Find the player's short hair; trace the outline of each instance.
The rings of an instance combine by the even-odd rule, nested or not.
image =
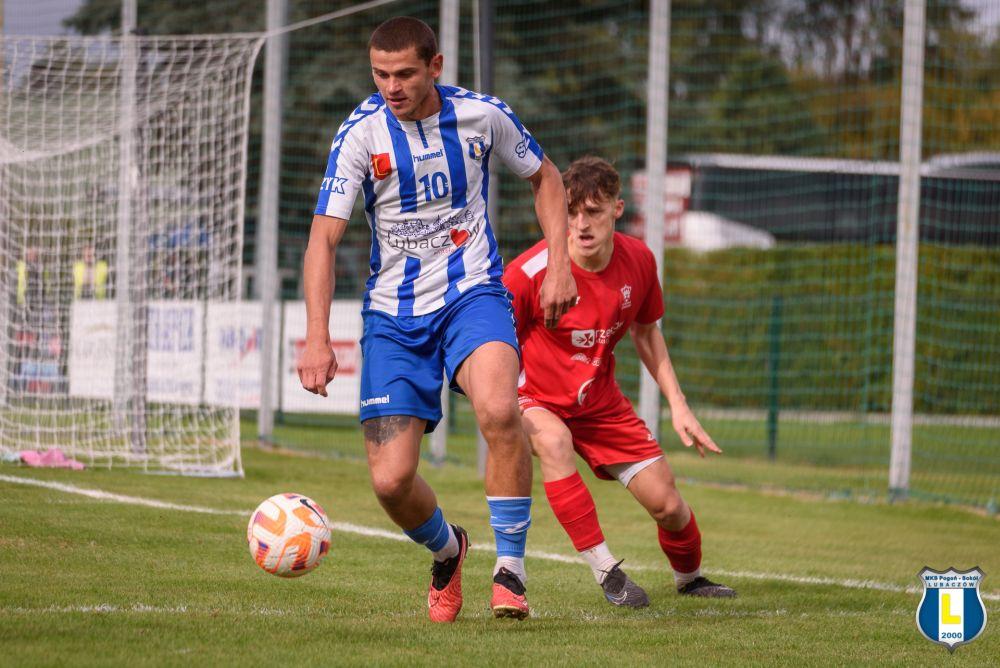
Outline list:
[[[605,159],[595,156],[584,156],[572,162],[562,175],[568,198],[568,208],[570,212],[574,212],[589,199],[595,202],[610,200],[615,201],[619,198],[621,191],[621,179],[619,174],[612,164]]]
[[[373,49],[389,52],[396,52],[403,51],[411,47],[415,47],[418,55],[427,65],[438,52],[438,44],[434,31],[424,22],[416,18],[403,16],[390,19],[379,25],[371,35],[368,45],[369,52]]]

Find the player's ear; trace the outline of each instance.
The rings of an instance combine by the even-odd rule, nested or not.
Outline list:
[[[443,70],[443,54],[437,53],[431,60],[429,64],[430,73],[434,79],[439,78]]]
[[[625,203],[623,199],[619,198],[616,202],[614,212],[614,219],[617,220],[624,214]]]

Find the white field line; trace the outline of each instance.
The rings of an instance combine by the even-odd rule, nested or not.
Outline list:
[[[125,504],[142,506],[161,509],[172,510],[218,515],[241,515],[249,517],[249,513],[244,513],[240,511],[228,511],[196,506],[177,504],[139,497],[118,494],[100,490],[83,488],[72,485],[23,477],[0,474],[0,482],[6,482],[40,487],[101,500],[112,501]]]
[[[100,500],[161,509],[216,515],[237,516],[248,518],[252,511],[227,510],[198,506],[171,503],[140,497],[118,494],[97,489],[82,488],[73,485],[18,476],[0,474],[0,482],[35,486]],[[774,573],[711,569],[711,573],[717,576],[821,586],[833,586],[852,589],[862,589],[912,594],[921,592],[920,587],[900,585],[869,580],[842,579]],[[410,539],[400,532],[342,522],[330,522],[332,530],[364,536],[406,542]],[[527,557],[565,563],[585,563],[579,557],[539,551],[527,550]],[[1000,592],[981,592],[981,597],[986,600],[1000,601]],[[631,563],[629,570],[664,570],[666,569]],[[492,552],[495,548],[493,544],[473,545],[473,549]]]
[[[53,613],[108,614],[166,614],[209,613],[221,612],[241,615],[275,616],[288,616],[298,614],[298,612],[266,607],[238,608],[227,608],[197,607],[184,605],[174,606],[156,606],[137,603],[130,605],[97,604],[93,605],[55,605],[40,607],[32,607],[16,606],[0,607],[0,613],[29,615]]]
[[[143,614],[206,614],[215,615],[220,613],[240,616],[287,617],[302,614],[299,612],[276,608],[260,607],[247,608],[179,605],[175,606],[155,606],[137,603],[129,605],[98,604],[92,605],[59,605],[28,607],[24,606],[12,606],[0,607],[0,615],[83,614],[105,615],[120,614],[128,615]],[[723,608],[704,608],[683,613],[697,617],[728,618],[771,618],[788,616],[787,609],[768,609],[754,610]],[[800,614],[802,618],[810,617],[825,618],[870,617],[871,611],[829,609]],[[642,616],[653,619],[674,617],[677,613],[676,607],[659,607],[649,611]],[[616,619],[616,615],[583,611],[581,618],[586,621],[604,621]],[[532,610],[532,618],[564,618],[565,614],[539,609],[536,605]],[[472,610],[462,613],[466,618],[492,618],[492,612],[485,610]],[[905,608],[887,609],[889,614],[912,616],[912,610]]]
[[[820,424],[839,424],[844,423],[886,425],[891,424],[891,413],[876,413],[839,411],[781,410],[780,415],[781,421]],[[953,426],[995,429],[1000,426],[1000,416],[992,415],[941,415],[913,414],[912,421],[915,426]],[[703,415],[707,418],[749,421],[763,421],[767,415],[766,409],[732,409],[703,407],[698,410],[699,417]],[[669,408],[665,406],[662,413],[663,419],[670,419]]]

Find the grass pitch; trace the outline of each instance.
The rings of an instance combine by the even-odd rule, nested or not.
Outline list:
[[[605,602],[585,565],[530,557],[528,591],[533,618],[524,622],[492,619],[487,608],[492,557],[488,549],[474,549],[464,570],[465,609],[455,625],[431,625],[424,612],[430,561],[424,550],[404,541],[335,530],[331,554],[317,571],[297,580],[282,580],[259,571],[250,558],[243,535],[250,510],[273,492],[294,491],[313,496],[335,521],[396,532],[370,493],[359,437],[356,457],[244,449],[245,480],[186,479],[101,469],[75,473],[0,466],[0,475],[50,481],[127,496],[225,511],[213,514],[144,506],[0,480],[0,645],[3,665],[205,665],[303,663],[323,665],[480,664],[539,665],[833,665],[878,663],[892,665],[995,665],[1000,648],[997,620],[988,621],[984,634],[952,655],[920,636],[915,625],[917,571],[926,565],[938,568],[980,566],[987,574],[983,586],[988,613],[997,611],[1000,584],[1000,521],[958,509],[915,503],[898,505],[822,500],[803,495],[776,495],[760,489],[692,483],[681,485],[704,533],[705,573],[738,588],[739,599],[714,601],[681,599],[674,593],[653,524],[620,485],[588,479],[610,544],[629,572],[650,594],[653,606],[641,611],[615,609]],[[476,548],[488,548],[492,540],[482,486],[471,466],[449,463],[441,468],[422,467],[450,521],[465,525]],[[536,475],[534,523],[529,535],[529,550],[571,557],[572,548],[547,506]],[[697,469],[710,465],[672,449],[671,459],[681,478],[698,478]],[[811,467],[779,463],[789,478],[808,478]],[[753,462],[727,461],[734,477],[744,464],[751,479]]]

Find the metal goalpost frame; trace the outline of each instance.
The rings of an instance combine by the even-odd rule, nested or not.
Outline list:
[[[667,159],[667,134],[668,112],[670,4],[670,0],[651,0],[650,6],[645,159],[646,187],[643,211],[645,223],[644,227],[645,241],[655,257],[658,275],[662,278],[664,242],[664,196]],[[640,369],[640,388],[639,415],[655,438],[659,439],[660,411],[660,391],[655,379],[648,373]]]
[[[115,261],[116,337],[118,352],[115,357],[113,404],[114,428],[128,439],[132,453],[141,456],[145,454],[145,411],[146,395],[145,380],[147,355],[143,311],[146,302],[143,281],[137,280],[144,268],[135,269],[131,254],[137,249],[145,249],[145,238],[134,239],[132,226],[138,219],[134,198],[137,176],[136,171],[135,118],[136,81],[139,53],[135,38],[137,23],[137,0],[122,0],[121,37],[122,61],[119,96],[119,156],[117,230]]]
[[[440,50],[444,58],[442,74],[440,80],[444,85],[458,85],[459,32],[460,28],[460,7],[459,0],[440,0],[439,15],[439,25]],[[450,389],[445,376],[440,396],[442,417],[437,427],[430,437],[430,450],[432,463],[436,465],[443,463],[447,453],[447,444],[450,420]]]
[[[921,147],[925,22],[925,0],[905,0],[904,19],[900,136],[900,172],[898,189],[895,290],[893,360],[893,387],[891,421],[891,449],[889,479],[890,495],[900,498],[905,497],[909,487],[911,456],[918,262]]]
[[[6,407],[8,399],[9,372],[8,368],[10,355],[7,344],[0,344],[0,407]],[[5,62],[5,48],[3,44],[4,28],[4,0],[0,0],[0,91],[5,90],[6,84],[4,76]],[[9,298],[7,289],[0,292],[0,311],[6,319],[9,310]],[[0,221],[8,221],[8,214],[6,210],[5,199],[0,196]],[[6,254],[4,246],[6,241],[0,241],[0,254]],[[1,260],[0,262],[0,271],[8,271]],[[7,325],[2,325],[0,329],[0,333],[2,333]],[[0,178],[4,177],[1,167],[0,169]]]
[[[260,403],[258,415],[258,439],[269,442],[273,439],[275,383],[277,371],[272,362],[274,349],[278,342],[273,338],[275,313],[278,294],[277,257],[279,219],[279,195],[283,100],[288,47],[288,34],[280,31],[287,23],[288,9],[287,0],[267,0],[267,39],[264,81],[264,100],[260,202],[256,233],[255,272],[255,292],[261,303],[262,317]]]
[[[494,62],[493,57],[494,35],[494,18],[495,8],[493,0],[478,0],[472,4],[474,8],[476,67],[476,91],[488,96],[494,94]],[[487,217],[496,232],[498,204],[500,194],[498,172],[491,163],[489,170],[489,181],[487,197]],[[488,446],[477,422],[477,470],[480,477],[485,477]]]

